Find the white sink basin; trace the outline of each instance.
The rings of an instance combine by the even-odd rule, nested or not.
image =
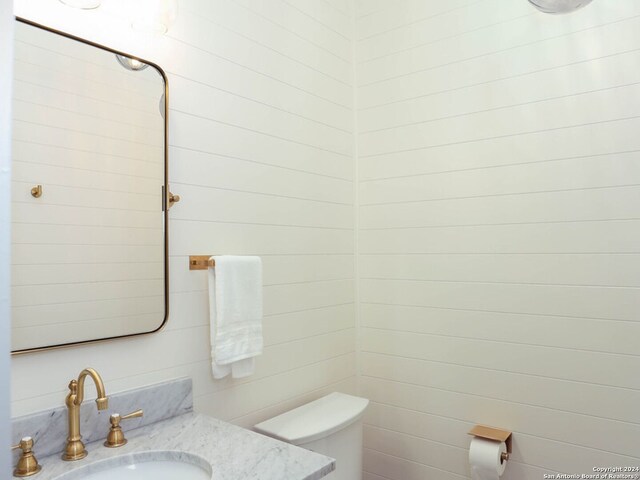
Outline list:
[[[120,456],[92,463],[57,477],[55,480],[175,480],[211,480],[212,476],[211,466],[205,460],[198,456],[184,452],[164,451],[153,451],[149,452],[143,452]]]

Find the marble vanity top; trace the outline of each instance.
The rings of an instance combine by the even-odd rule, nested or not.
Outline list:
[[[213,472],[212,480],[315,480],[323,477],[335,469],[335,461],[330,458],[253,432],[201,414],[189,413],[133,430],[124,430],[129,442],[120,448],[108,448],[101,444],[104,440],[91,443],[86,446],[89,454],[85,459],[72,462],[64,462],[58,454],[38,459],[44,469],[33,478],[37,480],[53,480],[60,475],[78,469],[86,469],[87,474],[94,470],[91,464],[104,460],[133,453],[155,451],[175,451],[186,452],[201,457],[211,464]]]

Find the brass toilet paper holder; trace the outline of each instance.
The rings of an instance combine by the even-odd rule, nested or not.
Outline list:
[[[480,438],[482,438],[499,442],[505,442],[508,451],[501,454],[501,464],[508,460],[512,451],[512,432],[492,427],[481,425],[475,425],[467,434]]]

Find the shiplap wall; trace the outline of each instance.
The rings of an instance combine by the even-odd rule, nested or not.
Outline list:
[[[356,51],[359,171],[359,272],[361,339],[361,393],[372,400],[365,425],[365,479],[370,480],[454,480],[468,477],[468,429],[477,422],[514,430],[514,453],[504,480],[539,480],[545,472],[591,473],[594,466],[640,466],[640,358],[639,354],[640,220],[640,3],[635,0],[597,1],[568,17],[538,14],[525,0],[424,0],[378,1],[360,0],[356,12]]]
[[[598,1],[572,16],[553,17],[536,13],[523,1],[359,0],[355,30],[358,113],[360,338],[356,344],[354,327],[352,190],[350,12],[340,1],[291,0],[184,2],[177,23],[167,36],[152,43],[128,32],[106,2],[90,23],[85,13],[46,4],[33,8],[19,0],[18,13],[149,58],[167,67],[171,84],[171,165],[174,190],[185,198],[172,212],[172,319],[166,331],[154,336],[13,358],[14,414],[60,404],[66,380],[90,363],[103,372],[112,392],[180,375],[194,376],[197,409],[247,425],[333,389],[354,391],[354,345],[360,344],[360,393],[372,399],[365,426],[366,480],[448,480],[468,477],[466,430],[478,422],[514,429],[514,456],[503,479],[538,480],[547,471],[588,473],[593,466],[638,465],[639,423],[636,288],[640,285],[636,203],[637,97],[640,6],[634,0]],[[259,253],[265,260],[266,351],[256,376],[246,381],[213,383],[209,378],[204,277],[186,269],[188,253]]]
[[[152,331],[158,328],[164,319],[164,218],[162,208],[162,188],[164,181],[164,122],[159,106],[165,88],[159,72],[152,68],[131,72],[118,64],[114,54],[23,23],[16,23],[15,35],[13,102],[12,201],[13,212],[12,247],[12,344],[15,350]],[[31,188],[38,184],[43,185],[43,194],[39,199],[31,196]]]
[[[11,324],[10,313],[10,219],[11,212],[10,201],[11,167],[11,109],[10,111],[12,85],[13,28],[12,2],[8,0],[0,0],[0,63],[3,67],[0,71],[0,384],[8,385],[10,381],[10,328]],[[8,388],[1,388],[0,393],[0,445],[9,445],[10,439],[10,393]],[[0,452],[0,472],[8,472],[12,469],[8,448],[3,448]]]
[[[16,14],[159,63],[169,75],[170,188],[183,199],[170,211],[170,313],[168,325],[161,333],[124,340],[14,357],[12,373],[13,415],[62,404],[67,383],[84,367],[93,366],[102,374],[109,393],[184,375],[194,377],[195,409],[246,426],[333,390],[353,391],[355,383],[353,157],[352,61],[351,50],[352,17],[346,1],[268,0],[261,2],[234,0],[181,1],[177,21],[166,36],[151,39],[130,30],[124,2],[104,2],[100,9],[89,12],[68,8],[59,2],[17,0]],[[187,262],[189,254],[259,254],[264,260],[265,353],[257,362],[256,374],[246,379],[212,381],[209,363],[209,338],[206,272],[189,272]]]

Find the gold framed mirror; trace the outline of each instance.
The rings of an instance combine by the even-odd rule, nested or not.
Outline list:
[[[17,17],[15,32],[13,108],[12,179],[12,352],[16,354],[156,332],[165,325],[168,315],[168,183],[167,148],[168,86],[165,72],[154,63]]]

